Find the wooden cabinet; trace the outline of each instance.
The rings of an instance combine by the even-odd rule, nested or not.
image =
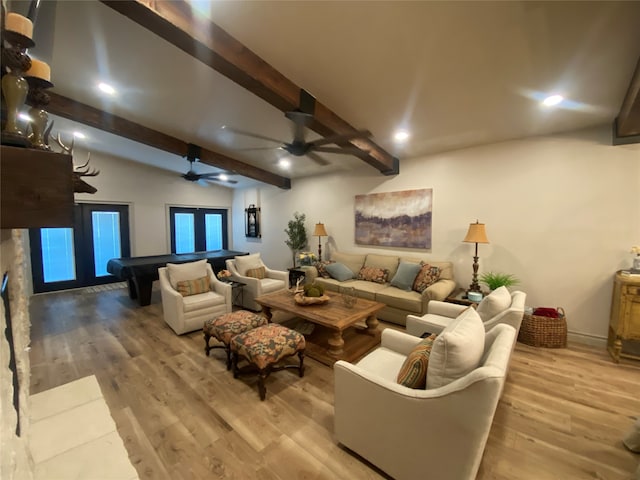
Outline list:
[[[621,272],[617,272],[614,282],[610,321],[608,336],[608,349],[615,362],[619,362],[620,357],[631,358],[640,360],[640,275],[625,275]]]
[[[2,229],[45,227],[68,227],[73,225],[73,213],[74,197],[72,181],[73,164],[71,156],[57,153],[2,145],[0,160],[0,223]]]

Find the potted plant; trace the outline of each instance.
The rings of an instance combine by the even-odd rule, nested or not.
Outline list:
[[[480,281],[488,286],[491,291],[492,291],[502,286],[508,287],[516,285],[520,283],[519,279],[512,274],[508,274],[497,272],[489,272],[483,273],[480,277]]]
[[[285,240],[285,244],[292,250],[293,268],[296,268],[296,254],[307,246],[308,240],[306,230],[304,224],[307,215],[296,212],[294,214],[294,219],[288,222],[288,228],[284,230],[288,237],[288,240]]]

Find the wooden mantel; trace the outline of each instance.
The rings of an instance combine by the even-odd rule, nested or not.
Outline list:
[[[71,156],[52,152],[2,145],[0,159],[0,223],[2,229],[48,227],[69,227],[73,225],[73,212],[74,198],[72,180],[73,165]]]

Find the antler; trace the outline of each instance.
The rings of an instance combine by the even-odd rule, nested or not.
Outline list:
[[[90,159],[91,154],[89,151],[88,155],[87,160],[84,164],[77,166],[74,165],[73,170],[75,175],[79,177],[86,176],[97,176],[100,172],[100,171],[88,166]]]
[[[63,152],[69,155],[73,155],[73,151],[75,140],[76,139],[72,137],[71,145],[68,147],[62,142],[61,135],[59,131],[55,139],[57,144],[62,148]]]

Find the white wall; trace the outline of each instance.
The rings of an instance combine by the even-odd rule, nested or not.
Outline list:
[[[527,304],[531,306],[560,306],[565,309],[570,331],[589,337],[606,337],[614,271],[631,265],[630,247],[640,243],[640,145],[611,146],[609,126],[561,135],[540,137],[483,146],[400,162],[400,175],[385,178],[372,170],[371,175],[359,176],[343,173],[293,181],[291,191],[285,191],[270,187],[236,192],[234,198],[234,250],[261,251],[269,267],[282,268],[291,267],[291,254],[285,243],[284,231],[295,210],[307,214],[307,230],[310,235],[316,222],[324,222],[330,237],[323,240],[323,258],[326,250],[363,251],[398,253],[426,253],[417,250],[378,248],[354,245],[354,195],[424,188],[433,188],[433,233],[431,255],[432,259],[453,261],[456,280],[461,287],[471,282],[473,245],[461,243],[469,224],[476,220],[485,223],[490,244],[479,246],[480,272],[492,270],[515,274],[522,281],[518,288],[528,293]],[[243,210],[251,202],[262,208],[263,230],[261,239],[247,241],[244,236]],[[317,251],[317,237],[310,237],[310,250]]]
[[[174,173],[99,153],[92,153],[90,165],[102,172],[97,177],[86,177],[85,181],[98,189],[96,194],[75,194],[76,201],[96,203],[118,203],[129,204],[132,256],[142,256],[170,253],[170,231],[168,213],[168,206],[206,207],[229,209],[232,203],[233,191],[227,187],[202,185],[184,180],[178,173]],[[79,163],[86,157],[83,151],[77,148],[74,154],[75,162]],[[228,219],[232,222],[231,211]],[[180,158],[176,157],[176,162],[181,162]],[[187,162],[183,160],[186,171]]]

